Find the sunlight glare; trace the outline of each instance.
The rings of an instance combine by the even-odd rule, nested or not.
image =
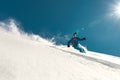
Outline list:
[[[117,15],[115,16],[120,17],[120,4],[119,2],[116,6],[115,4],[114,11],[114,15]]]

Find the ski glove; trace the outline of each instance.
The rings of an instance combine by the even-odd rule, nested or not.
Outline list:
[[[85,36],[83,39],[84,40],[86,40]]]
[[[67,45],[67,47],[70,47],[70,45]]]

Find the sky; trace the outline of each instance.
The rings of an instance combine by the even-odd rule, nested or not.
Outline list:
[[[78,32],[78,36],[82,38],[82,37],[86,37],[88,39],[85,41],[80,43],[87,47],[88,50],[98,52],[104,53],[117,56],[120,56],[120,47],[119,43],[120,39],[120,21],[119,23],[120,13],[119,6],[120,0],[0,0],[0,20],[3,21],[10,19],[14,19],[20,26],[25,32],[31,33],[38,34],[44,37],[45,38],[50,38],[54,37],[55,38],[57,43],[62,44],[66,44],[74,32]]]

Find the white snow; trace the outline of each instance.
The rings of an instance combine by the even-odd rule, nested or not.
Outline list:
[[[78,51],[72,48],[73,47],[68,48],[65,46],[57,46],[50,42],[36,35],[29,35],[19,30],[16,26],[13,20],[9,24],[8,23],[0,22],[0,80],[120,80],[120,58],[118,57],[107,55],[100,53],[93,52],[89,51],[85,54]],[[6,27],[7,25],[7,28],[3,28]]]

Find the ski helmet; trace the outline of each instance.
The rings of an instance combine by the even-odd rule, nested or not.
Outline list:
[[[73,35],[73,37],[76,37],[77,36],[77,32],[74,32]]]

